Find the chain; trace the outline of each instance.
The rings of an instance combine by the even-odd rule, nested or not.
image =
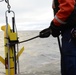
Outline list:
[[[6,4],[7,3],[8,12],[10,13],[10,9],[11,7],[9,3],[9,0],[5,0]],[[0,2],[3,2],[4,0],[0,0]]]
[[[5,1],[7,4],[8,11],[10,14],[10,9],[11,7],[9,3],[9,0],[5,0]]]

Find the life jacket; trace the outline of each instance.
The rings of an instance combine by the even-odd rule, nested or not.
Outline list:
[[[61,12],[60,13],[58,12],[60,9],[59,7],[60,7],[60,5],[58,1],[60,1],[61,2],[62,0],[54,0],[54,5],[55,7],[53,7],[53,10],[54,10],[54,15],[55,15],[54,20],[53,20],[56,25],[59,26],[63,24],[63,25],[69,25],[70,26],[76,25],[76,3],[75,3],[76,1],[73,0],[71,1],[71,0],[66,0],[67,1],[63,0],[63,2],[65,1],[65,2],[68,1],[68,5],[66,4],[66,6],[63,8],[65,12],[63,13],[63,12]],[[68,14],[66,14],[68,12]],[[62,15],[60,16],[60,15]],[[70,2],[69,1],[70,1]],[[72,2],[73,1],[73,2]],[[71,3],[70,2],[71,2]],[[72,5],[71,5],[72,4]],[[72,6],[72,7],[71,6]],[[66,9],[66,10],[65,10]],[[62,11],[63,11],[63,10]],[[58,25],[57,24],[58,24]]]

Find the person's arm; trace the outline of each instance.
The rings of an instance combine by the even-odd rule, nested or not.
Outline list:
[[[75,0],[57,0],[61,2],[59,2],[59,7],[60,9],[56,14],[53,20],[54,24],[57,26],[59,26],[63,24],[66,24],[66,21],[73,11],[74,9],[75,4]]]

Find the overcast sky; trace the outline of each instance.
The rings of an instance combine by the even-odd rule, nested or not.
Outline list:
[[[11,11],[12,9],[15,13],[16,21],[17,29],[21,29],[21,27],[25,27],[25,31],[26,30],[32,29],[30,30],[35,29],[37,28],[38,29],[43,29],[49,26],[51,21],[53,18],[52,4],[52,0],[9,0],[11,7]],[[0,8],[1,12],[0,10],[0,26],[4,24],[6,24],[5,21],[5,12],[7,9],[7,4],[3,1],[4,2],[0,2],[1,7]]]

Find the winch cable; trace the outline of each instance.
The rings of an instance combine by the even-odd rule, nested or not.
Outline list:
[[[59,47],[60,53],[61,55],[62,53],[62,48],[60,40],[60,39],[59,35],[57,38]]]
[[[29,39],[18,42],[19,44],[25,42],[27,42],[34,39],[39,37],[39,35],[36,36]]]
[[[7,43],[6,46],[9,45],[19,44],[22,43],[30,41],[39,37],[41,36],[38,35],[29,39],[25,40],[19,42],[19,40],[16,41],[11,43]]]

